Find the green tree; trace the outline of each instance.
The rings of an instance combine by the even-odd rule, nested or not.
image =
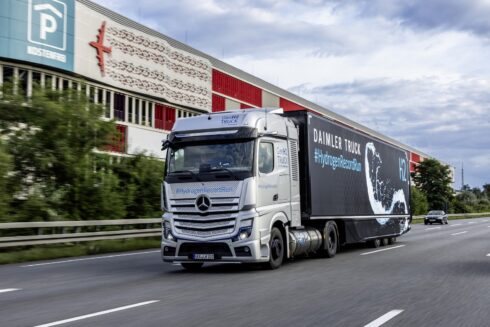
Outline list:
[[[447,210],[447,207],[453,197],[453,191],[451,187],[451,174],[449,166],[441,164],[440,162],[434,159],[426,159],[416,166],[415,171],[412,175],[413,180],[416,186],[426,195],[429,205],[429,209],[433,210],[436,209]]]
[[[161,216],[160,199],[160,187],[163,175],[163,162],[140,154],[135,156],[127,158],[122,158],[116,163],[112,163],[114,173],[118,175],[121,181],[121,187],[124,191],[125,201],[127,204],[127,217],[130,218],[153,217],[153,218]]]
[[[411,188],[411,206],[412,214],[415,215],[419,215],[426,214],[428,211],[429,207],[428,203],[427,198],[424,193],[417,188],[413,186]]]
[[[11,177],[12,179],[14,198],[12,202],[12,211],[16,213],[18,220],[87,219],[103,216],[108,210],[82,210],[80,206],[92,206],[92,208],[104,208],[105,203],[119,202],[117,192],[106,192],[109,184],[100,182],[110,180],[110,185],[118,185],[117,179],[99,174],[94,176],[94,149],[104,147],[116,131],[114,123],[102,120],[103,108],[90,102],[86,97],[75,91],[58,92],[35,88],[33,96],[26,102],[26,97],[13,95],[11,91],[4,94],[4,101],[0,101],[0,130],[4,137],[6,147],[13,160]]]
[[[8,187],[8,175],[12,168],[12,163],[11,156],[7,153],[4,145],[0,138],[0,221],[7,221],[9,217],[6,215],[8,215],[11,199],[11,194]]]
[[[483,185],[483,192],[487,198],[488,199],[490,200],[490,183],[488,183]]]
[[[140,154],[133,156],[112,156],[96,150],[104,150],[108,144],[118,134],[114,123],[101,119],[103,108],[90,102],[84,95],[74,91],[49,91],[36,88],[32,97],[28,101],[24,95],[16,96],[11,90],[11,85],[6,84],[3,98],[0,102],[0,141],[0,219],[7,221],[58,220],[65,219],[74,220],[152,217],[161,216],[160,201],[160,185],[163,174],[163,162]]]

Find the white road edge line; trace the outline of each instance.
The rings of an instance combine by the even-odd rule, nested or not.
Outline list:
[[[47,327],[59,325],[71,322],[89,318],[93,317],[107,314],[115,312],[129,309],[154,303],[160,301],[158,300],[151,300],[153,301],[148,301],[120,307],[103,311],[93,313],[76,317],[44,324],[35,326],[36,327]]]
[[[373,321],[363,327],[378,327],[384,324],[388,321],[392,319],[396,316],[403,312],[405,310],[393,310],[389,312]]]
[[[488,256],[489,257],[490,257],[490,253],[486,255]]]
[[[432,228],[427,228],[424,230],[431,230],[435,229],[439,229],[442,227],[430,227]]]
[[[359,255],[366,255],[379,252],[385,251],[398,248],[406,246],[407,245],[397,245],[399,246],[395,246],[391,247],[378,250],[362,253]]]
[[[18,291],[22,289],[13,288],[10,288],[8,289],[0,289],[0,293],[5,293],[9,292]]]
[[[93,260],[110,258],[136,255],[154,253],[160,252],[160,250],[156,250],[154,251],[149,251],[133,253],[129,253],[123,254],[113,255],[101,256],[84,258],[76,259],[65,260],[59,261],[49,262],[34,264],[24,265],[20,267],[30,267],[41,266],[57,264],[67,263],[81,261],[86,261]]]
[[[454,236],[467,233],[469,231],[461,231],[463,232],[459,232],[451,234],[451,236]]]
[[[453,227],[463,225],[461,224],[452,224],[449,226]]]

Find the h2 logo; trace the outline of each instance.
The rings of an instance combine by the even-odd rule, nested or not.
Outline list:
[[[401,181],[406,182],[407,180],[407,162],[405,159],[401,158],[399,158],[399,176]]]
[[[29,0],[28,15],[28,38],[29,42],[64,51],[66,50],[67,28],[67,4],[59,0]]]

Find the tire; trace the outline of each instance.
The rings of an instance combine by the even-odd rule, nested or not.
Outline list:
[[[323,232],[324,244],[323,242],[322,256],[328,258],[332,258],[336,255],[338,248],[339,241],[338,236],[338,229],[337,224],[333,221],[328,221],[325,225]]]
[[[185,263],[181,263],[181,266],[185,269],[189,271],[198,271],[202,268],[203,264],[204,263],[187,262]]]
[[[430,222],[430,225],[432,225],[432,222]]]
[[[389,246],[390,245],[394,245],[392,244],[396,243],[396,237],[392,237],[388,239]]]
[[[285,249],[283,236],[281,232],[278,227],[273,227],[271,233],[269,244],[270,251],[269,260],[267,263],[263,264],[263,268],[271,270],[278,269],[282,264],[284,259]]]
[[[373,239],[375,240],[370,240],[368,243],[370,247],[375,248],[376,248],[380,247],[381,243],[380,239]]]
[[[423,224],[428,225],[428,222],[426,221],[423,222],[425,223]]]
[[[382,246],[386,246],[389,245],[389,240],[388,238],[385,238],[381,239],[381,244]]]

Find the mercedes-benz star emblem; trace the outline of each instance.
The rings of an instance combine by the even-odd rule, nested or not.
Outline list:
[[[204,212],[208,210],[211,206],[211,202],[209,197],[205,195],[201,195],[196,198],[196,202],[195,203],[196,207],[199,211]]]

